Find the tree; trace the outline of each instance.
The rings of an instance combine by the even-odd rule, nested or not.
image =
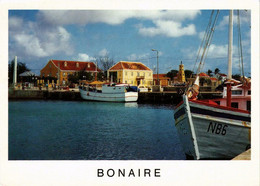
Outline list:
[[[238,74],[234,74],[236,75],[232,75],[232,78],[236,80],[240,80],[239,81],[241,80],[241,76]]]
[[[115,63],[113,57],[109,57],[107,53],[105,56],[100,56],[95,58],[95,60],[100,69],[104,70],[103,71],[103,79],[106,79],[106,76],[108,69],[112,67]]]
[[[211,79],[206,79],[206,82],[208,86],[211,85],[212,82]]]
[[[205,85],[203,84],[206,83],[206,79],[204,78],[200,78],[199,81],[201,86]]]
[[[190,70],[186,70],[184,71],[185,75],[186,78],[190,78],[193,73],[194,72]]]
[[[220,71],[217,67],[214,72],[215,75],[219,73]]]
[[[175,79],[173,78],[177,76],[178,72],[178,70],[173,70],[169,71],[166,75],[166,76],[171,78],[171,80]]]
[[[26,66],[26,63],[21,62],[17,62],[17,79],[19,83],[20,79],[19,74],[20,74],[24,72],[29,71],[31,70]],[[9,65],[8,63],[8,71],[9,83],[12,83],[13,81],[14,64],[14,61],[13,59]]]
[[[103,81],[107,78],[106,77],[105,73],[102,72],[98,72],[97,75],[97,80],[99,81]]]
[[[208,69],[207,74],[210,76],[212,76],[212,70]]]

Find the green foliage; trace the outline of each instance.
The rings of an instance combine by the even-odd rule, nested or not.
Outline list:
[[[212,70],[208,69],[207,74],[210,76],[212,76]]]
[[[20,79],[19,74],[24,73],[22,72],[30,71],[30,70],[26,65],[26,63],[21,62],[17,62],[17,80],[19,83]],[[14,64],[14,61],[13,59],[9,65],[8,63],[8,71],[9,83],[12,83],[13,81]]]
[[[214,72],[215,75],[219,73],[220,71],[217,67]]]
[[[169,71],[166,75],[166,76],[171,78],[172,81],[176,75],[177,77],[178,71],[179,70],[173,70]]]
[[[97,75],[97,80],[99,81],[103,81],[107,78],[106,77],[105,73],[102,72],[98,72]]]
[[[241,75],[239,74],[234,74],[236,75],[232,75],[232,78],[236,80],[239,80],[240,82],[241,78]]]
[[[193,73],[193,71],[189,70],[185,70],[184,72],[185,74],[186,79],[187,78],[191,78],[191,77]]]
[[[206,84],[206,79],[202,77],[202,78],[199,79],[200,85],[203,86],[204,84],[205,82]]]
[[[211,85],[212,82],[211,79],[206,79],[206,81],[207,85]]]

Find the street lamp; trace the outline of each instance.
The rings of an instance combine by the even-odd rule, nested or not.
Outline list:
[[[158,63],[158,52],[159,54],[158,50],[154,49],[150,49],[153,51],[156,51],[157,53],[157,84],[160,85],[159,79],[158,68],[159,70]]]

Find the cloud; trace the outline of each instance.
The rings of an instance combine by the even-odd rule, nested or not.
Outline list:
[[[99,56],[103,57],[108,56],[109,52],[108,53],[107,49],[103,49],[99,52]]]
[[[251,16],[250,18],[250,13],[246,13],[242,11],[239,17],[240,21],[241,26],[242,25],[245,24],[249,24],[250,26]],[[225,16],[224,15],[222,19],[217,26],[217,29],[223,29],[227,26],[229,25],[229,15]],[[238,24],[238,16],[235,14],[233,14],[233,24],[236,25]]]
[[[190,10],[186,11],[176,10],[164,10],[166,11],[160,10],[86,10],[88,11],[82,10],[54,10],[56,11],[48,10],[41,10],[38,15],[39,19],[48,24],[57,25],[77,24],[84,25],[91,23],[104,23],[113,25],[122,24],[125,20],[133,18],[145,20],[167,20],[182,21],[188,19],[193,19],[199,14],[201,14],[201,12],[197,10]]]
[[[9,20],[9,31],[14,31],[14,30],[22,28],[23,23],[23,19],[22,19],[18,17],[10,17]]]
[[[142,27],[138,30],[141,35],[148,36],[152,37],[158,35],[164,35],[168,37],[178,37],[186,35],[192,35],[196,34],[196,30],[194,25],[192,24],[189,25],[185,27],[182,27],[181,23],[172,21],[163,21],[159,20],[161,21],[155,21],[155,27],[147,27],[149,28]],[[172,29],[169,29],[170,28]]]
[[[185,35],[194,35],[196,32],[195,25],[191,24],[186,26],[182,26],[182,21],[195,19],[194,18],[202,12],[195,10],[182,11],[178,10],[151,10],[147,11],[143,10],[87,10],[89,11],[62,10],[54,11],[44,10],[40,11],[38,16],[41,21],[45,24],[52,25],[64,25],[75,24],[84,25],[92,23],[104,23],[112,25],[116,25],[124,23],[128,19],[134,18],[141,21],[148,20],[152,21],[156,25],[153,27],[146,27],[142,26],[136,27],[140,30],[138,32],[142,35],[152,37],[158,35],[164,35],[168,37],[179,37]]]
[[[48,55],[46,51],[41,47],[39,39],[33,35],[22,34],[18,34],[14,36],[14,39],[18,45],[19,46],[25,49],[25,53],[30,54],[30,55],[40,57],[44,57]]]
[[[16,56],[17,55],[23,56],[25,55],[29,57],[45,57],[53,55],[57,53],[63,53],[70,56],[73,52],[73,48],[70,42],[71,35],[64,27],[60,26],[51,26],[47,28],[43,25],[36,22],[27,21],[27,22],[20,18],[14,17],[9,17],[9,37],[11,45],[11,50],[10,54],[11,56],[14,52]]]
[[[134,61],[147,61],[147,60],[149,61],[151,57],[151,55],[155,55],[156,58],[156,54],[145,53],[141,54],[136,54],[134,53],[132,54],[128,56],[127,55],[127,60]],[[159,51],[158,56],[162,56],[163,54],[163,53]]]
[[[94,61],[94,58],[89,56],[88,54],[83,53],[79,53],[77,59],[79,61]]]

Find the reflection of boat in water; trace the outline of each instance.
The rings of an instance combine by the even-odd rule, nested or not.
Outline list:
[[[124,84],[114,84],[112,85],[108,84],[104,84],[100,86],[102,87],[93,86],[87,85],[89,86],[82,86],[79,88],[80,92],[82,98],[86,100],[98,101],[115,102],[133,102],[137,101],[138,97],[137,87],[133,86],[129,86]]]
[[[183,100],[175,109],[174,117],[175,119],[175,124],[187,158],[192,159],[231,159],[251,147],[251,115],[250,111],[251,101],[251,91],[249,82],[244,79],[243,84],[231,87],[231,69],[229,68],[227,87],[224,88],[223,98],[201,101],[196,100],[199,90],[199,76],[197,76],[193,86],[189,88],[183,96]],[[230,14],[231,22],[233,13],[231,10]],[[231,62],[233,58],[229,57],[229,65]],[[231,51],[229,48],[229,56],[232,56]],[[229,47],[233,43],[229,41]]]
[[[138,107],[138,103],[136,102],[128,102],[123,104],[125,104],[125,107],[132,108],[137,108]]]

